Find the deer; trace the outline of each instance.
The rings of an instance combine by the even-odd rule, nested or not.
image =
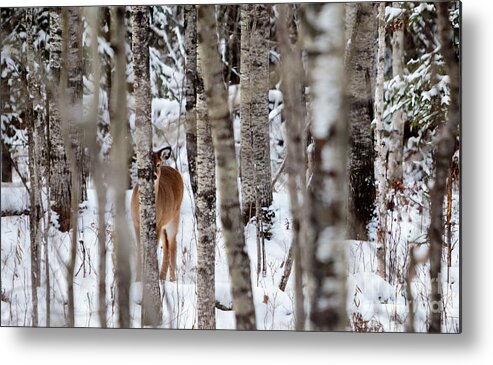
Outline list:
[[[156,214],[156,224],[157,246],[162,239],[163,251],[163,256],[162,265],[160,273],[160,280],[165,282],[169,267],[170,281],[176,281],[176,248],[177,250],[176,237],[178,232],[180,220],[180,209],[184,192],[184,185],[182,177],[179,171],[172,167],[167,165],[166,161],[171,157],[171,147],[168,146],[153,154],[154,172],[154,183]],[[140,216],[139,187],[138,183],[133,189],[131,200],[131,213],[136,235],[137,247],[137,280],[139,280],[142,267],[142,257],[140,237]]]

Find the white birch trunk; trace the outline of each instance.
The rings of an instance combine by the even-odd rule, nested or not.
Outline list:
[[[184,5],[185,34],[184,38],[186,55],[186,84],[185,88],[186,108],[186,140],[188,164],[192,189],[194,196],[197,192],[198,179],[197,174],[197,119],[196,106],[197,92],[196,88],[197,82],[197,18],[195,5]]]
[[[134,70],[134,88],[136,112],[135,118],[136,132],[135,138],[137,153],[137,163],[139,194],[140,222],[140,245],[142,253],[144,279],[142,305],[142,325],[158,326],[161,322],[161,298],[159,282],[159,273],[157,253],[156,211],[154,181],[154,168],[152,158],[152,133],[151,110],[151,96],[149,66],[149,48],[148,43],[149,31],[149,6],[133,6],[132,11],[132,47]]]
[[[197,307],[198,329],[215,329],[215,251],[216,229],[216,184],[214,150],[210,124],[207,112],[207,106],[203,80],[204,76],[202,68],[204,61],[203,49],[199,48],[197,54],[197,75],[196,79],[197,93],[197,102],[196,106],[197,114],[196,134],[197,138],[197,178],[198,188],[196,202],[197,228]]]
[[[313,176],[309,191],[310,227],[308,238],[311,261],[311,272],[309,284],[310,306],[310,329],[324,331],[345,330],[347,325],[346,302],[346,282],[347,268],[343,242],[345,221],[345,191],[346,129],[344,110],[344,4],[327,4],[303,5],[304,32],[303,39],[308,58],[307,65],[312,101],[312,121],[311,132],[315,142],[313,157]]]
[[[286,166],[288,177],[288,187],[290,196],[292,223],[292,240],[289,254],[280,288],[285,289],[293,261],[295,266],[295,303],[296,317],[295,328],[300,331],[304,329],[305,316],[304,309],[304,299],[302,281],[302,244],[304,240],[302,236],[303,229],[302,225],[305,221],[303,217],[303,200],[299,198],[306,196],[305,174],[306,170],[305,158],[304,123],[306,115],[305,101],[303,97],[304,81],[304,71],[301,59],[301,49],[298,43],[291,45],[288,22],[292,21],[293,16],[291,5],[280,5],[277,34],[281,56],[281,75],[282,79],[281,88],[283,94],[285,119],[287,136],[287,159]]]
[[[131,237],[128,222],[126,217],[125,200],[127,185],[127,169],[128,151],[127,138],[128,132],[127,109],[127,95],[125,37],[126,30],[125,19],[125,6],[112,7],[112,45],[114,53],[115,69],[112,92],[112,105],[117,106],[114,111],[111,127],[111,131],[114,143],[111,150],[112,178],[111,185],[114,192],[115,205],[114,228],[114,244],[116,255],[116,271],[119,325],[120,328],[130,328],[130,271]]]
[[[237,330],[254,330],[256,326],[255,309],[253,303],[250,266],[250,260],[246,251],[244,233],[241,218],[237,180],[237,166],[232,125],[229,119],[229,113],[227,101],[227,92],[223,81],[222,66],[219,53],[215,19],[214,5],[199,5],[198,10],[198,20],[199,44],[201,55],[202,69],[209,116],[217,165],[220,200],[221,220],[228,259],[228,265],[232,283],[233,310],[235,311]]]
[[[98,211],[98,258],[99,262],[98,269],[98,312],[101,328],[107,328],[106,280],[106,260],[107,256],[106,243],[106,223],[105,218],[106,196],[106,189],[103,178],[104,171],[104,167],[102,159],[100,155],[101,151],[101,147],[97,140],[97,134],[99,121],[99,109],[101,73],[101,66],[100,57],[98,51],[98,32],[101,25],[100,7],[87,7],[85,13],[90,31],[90,54],[92,69],[92,77],[94,81],[94,91],[91,103],[88,120],[86,122],[88,125],[86,132],[86,138],[87,148],[89,152],[89,164],[96,191]]]
[[[390,134],[389,138],[388,159],[388,165],[387,178],[390,185],[396,187],[402,181],[403,177],[402,165],[403,153],[404,117],[405,118],[404,110],[400,108],[393,113],[392,117]],[[404,22],[400,20],[401,21],[396,22],[397,26],[394,30],[392,37],[392,70],[394,78],[398,77],[401,81],[403,80],[404,58],[403,52],[404,42]],[[402,4],[395,2],[391,4],[395,8],[400,8]]]
[[[377,272],[384,280],[386,277],[386,255],[387,233],[387,201],[388,185],[386,169],[387,162],[386,129],[383,119],[384,109],[384,79],[385,41],[385,2],[379,3],[378,14],[378,43],[377,66],[377,73],[375,91],[375,119],[376,123],[375,134],[375,148],[377,156],[375,162],[375,173],[377,193],[377,211],[378,217],[377,240]]]
[[[262,207],[269,207],[272,201],[269,126],[268,116],[269,112],[268,102],[269,82],[269,63],[270,5],[258,4],[242,4],[241,9],[241,53],[240,64],[241,80],[240,84],[241,92],[241,104],[240,109],[241,127],[240,161],[241,175],[243,220],[246,224],[255,214],[256,209],[255,204],[257,197]]]
[[[453,42],[452,26],[449,19],[448,3],[437,3],[438,11],[438,25],[441,50],[446,66],[447,73],[450,79],[450,103],[445,124],[441,126],[438,137],[435,154],[435,183],[430,193],[431,207],[431,218],[429,234],[430,240],[430,268],[431,286],[430,309],[430,323],[429,332],[440,333],[441,329],[443,306],[441,288],[441,270],[444,228],[443,206],[446,189],[446,182],[455,148],[461,112],[460,107],[460,66]]]
[[[215,169],[214,150],[209,119],[207,113],[206,95],[204,90],[202,65],[204,60],[201,47],[197,56],[198,73],[197,84],[197,157],[197,178],[198,188],[196,202],[197,229],[197,312],[199,329],[215,329],[215,250],[216,228],[216,186]]]
[[[50,85],[48,97],[49,101],[49,117],[50,143],[49,147],[50,155],[50,168],[49,185],[51,188],[51,199],[52,203],[51,208],[58,216],[59,231],[66,232],[70,229],[71,202],[71,173],[67,159],[66,160],[67,153],[62,134],[61,121],[59,106],[60,91],[59,89],[61,65],[62,35],[61,8],[51,8],[50,13]]]
[[[30,198],[30,213],[29,217],[30,231],[31,284],[32,320],[32,327],[38,327],[38,302],[37,289],[40,284],[40,254],[41,248],[38,235],[41,210],[39,195],[40,184],[39,186],[36,152],[35,117],[34,108],[36,89],[35,91],[34,70],[34,55],[33,36],[32,32],[34,25],[33,19],[34,15],[34,8],[27,8],[25,18],[27,45],[27,58],[28,74],[26,78],[27,86],[26,114],[28,141],[28,165],[30,181],[30,188],[29,192]]]
[[[367,226],[373,216],[375,195],[374,178],[374,156],[373,135],[371,129],[371,124],[373,117],[373,92],[372,86],[374,74],[375,40],[377,32],[375,7],[373,3],[357,3],[356,8],[356,17],[352,34],[350,49],[346,62],[347,78],[348,121],[349,127],[349,194],[348,217],[348,239],[368,240]]]
[[[67,268],[68,296],[68,327],[75,327],[75,299],[74,284],[76,259],[79,240],[79,230],[78,221],[80,192],[81,186],[78,153],[79,147],[76,143],[80,142],[77,131],[72,128],[75,123],[79,123],[82,119],[82,94],[78,82],[73,79],[78,78],[72,68],[78,68],[77,62],[74,58],[72,45],[76,36],[72,30],[71,26],[74,21],[74,14],[77,10],[73,8],[62,8],[62,39],[61,56],[62,66],[60,72],[59,96],[58,100],[61,119],[61,130],[67,154],[65,158],[68,160],[71,173],[70,190],[71,211],[70,218],[71,239],[70,258]]]

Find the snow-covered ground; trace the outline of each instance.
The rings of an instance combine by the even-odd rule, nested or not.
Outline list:
[[[375,239],[375,221],[370,226],[370,242],[347,241],[348,275],[348,296],[347,305],[350,330],[367,331],[405,331],[408,312],[405,282],[408,261],[408,244],[414,245],[418,263],[412,287],[415,304],[415,331],[425,331],[429,309],[427,299],[430,288],[426,233],[429,225],[427,187],[408,178],[395,210],[388,215],[391,226],[388,253],[388,265],[395,273],[387,282],[376,274]],[[177,238],[177,282],[163,282],[163,328],[196,328],[196,224],[188,171],[183,124],[178,104],[159,100],[153,103],[155,127],[172,140],[165,141],[173,146],[176,156],[176,165],[182,173],[186,186],[181,212],[181,223]],[[275,214],[271,225],[272,238],[265,242],[265,274],[257,275],[257,244],[255,223],[251,222],[245,229],[247,248],[251,262],[252,282],[258,330],[293,330],[295,322],[293,280],[291,275],[285,292],[278,289],[291,241],[289,198],[283,177],[276,184],[272,209]],[[5,326],[31,326],[31,312],[29,215],[1,215],[1,324]],[[75,325],[79,327],[98,327],[98,272],[97,211],[96,195],[90,184],[87,202],[82,205],[79,221],[80,238],[75,269]],[[50,279],[51,326],[65,326],[67,313],[67,294],[66,265],[69,261],[70,236],[51,227],[48,233],[48,252]],[[459,328],[459,211],[458,186],[453,191],[452,228],[452,266],[448,269],[444,258],[442,281],[445,306],[444,332],[458,332]],[[118,306],[116,299],[112,240],[113,230],[111,190],[106,208],[107,258],[107,320],[110,327],[117,326]],[[219,219],[217,219],[216,272],[216,300],[227,307],[231,306],[230,283],[225,249]],[[2,212],[19,213],[29,208],[29,200],[25,188],[18,182],[1,186]],[[271,138],[273,173],[279,168],[284,147],[275,142],[283,136],[280,114],[272,118]],[[140,327],[141,283],[133,283],[131,289],[131,313],[133,327]],[[40,327],[46,324],[45,258],[42,248],[41,286],[38,290]],[[235,329],[234,312],[216,309],[217,329]],[[429,156],[423,156],[422,161],[410,158],[405,164],[406,173],[415,177],[414,167],[429,164]],[[271,110],[275,110],[282,101],[273,94],[271,100]],[[239,141],[239,118],[234,118],[235,136]],[[237,93],[230,89],[232,110]],[[131,196],[130,189],[127,193],[127,207]],[[158,258],[162,258],[162,250],[158,248]],[[133,227],[129,212],[128,225]],[[163,130],[166,124],[172,129]]]

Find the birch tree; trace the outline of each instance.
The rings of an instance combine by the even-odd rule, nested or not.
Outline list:
[[[135,137],[137,153],[137,164],[139,191],[140,239],[143,257],[142,258],[144,274],[144,280],[142,304],[142,326],[149,325],[156,326],[161,323],[161,305],[159,281],[159,273],[157,255],[156,210],[154,184],[154,168],[152,158],[152,132],[151,109],[151,95],[149,69],[149,49],[148,45],[149,27],[149,6],[133,6],[132,11],[132,49],[134,69],[134,90],[136,111],[135,116],[136,133]]]
[[[311,275],[309,284],[310,306],[310,329],[324,331],[345,330],[347,322],[346,307],[346,261],[343,243],[345,220],[345,195],[341,193],[345,190],[346,132],[344,109],[344,4],[303,4],[303,40],[307,55],[308,76],[312,100],[311,104],[312,116],[311,133],[314,139],[313,166],[312,181],[309,188],[310,226],[307,245],[309,250]]]
[[[78,194],[79,202],[87,201],[87,163],[82,141],[84,132],[80,126],[83,112],[83,79],[84,69],[82,39],[83,29],[81,7],[68,7],[67,12],[69,26],[64,37],[67,37],[68,45],[66,66],[68,75],[67,86],[69,94],[69,100],[71,111],[68,115],[69,129],[70,147],[73,151],[76,163],[77,170],[72,169],[72,174],[76,174],[78,188],[79,190]]]
[[[98,211],[98,253],[99,263],[98,267],[99,271],[98,284],[98,312],[100,320],[100,328],[107,328],[106,281],[106,260],[107,256],[106,241],[106,222],[105,218],[106,198],[106,189],[103,178],[103,172],[105,168],[102,160],[101,151],[101,146],[98,142],[97,135],[99,121],[99,111],[101,71],[101,64],[98,49],[98,33],[101,24],[100,7],[88,7],[85,14],[90,28],[90,53],[92,68],[92,78],[94,86],[94,92],[92,97],[88,120],[85,121],[88,125],[85,135],[85,144],[89,152],[89,164],[96,191]]]
[[[197,115],[196,111],[197,93],[196,87],[197,83],[197,17],[195,5],[184,5],[185,34],[184,38],[186,55],[186,83],[185,87],[186,109],[186,139],[188,164],[192,190],[195,197],[198,187],[196,166],[197,152]]]
[[[37,93],[35,82],[34,69],[34,43],[33,45],[34,12],[34,8],[27,8],[25,15],[27,50],[27,66],[28,68],[26,80],[27,91],[26,112],[28,143],[28,163],[30,182],[30,188],[29,192],[31,209],[29,217],[30,229],[31,269],[31,288],[32,310],[32,327],[38,327],[38,302],[37,289],[40,285],[40,258],[41,246],[39,242],[39,224],[41,212],[39,173],[37,166],[36,149],[35,145],[36,143],[35,125],[36,124],[34,110],[39,98],[35,97]]]
[[[455,144],[458,133],[458,128],[460,120],[460,65],[453,41],[453,30],[449,20],[448,3],[437,3],[438,13],[438,28],[442,54],[450,81],[450,99],[446,122],[441,127],[439,131],[434,158],[435,166],[435,179],[433,187],[430,193],[431,207],[431,219],[429,232],[430,242],[430,268],[431,286],[430,309],[430,321],[429,332],[440,333],[441,329],[443,306],[441,288],[441,270],[444,228],[443,209],[447,178],[455,148]]]
[[[389,230],[387,226],[388,220],[387,216],[391,210],[396,220],[400,220],[400,212],[396,208],[398,195],[403,189],[403,148],[405,113],[404,107],[398,107],[393,111],[390,123],[378,120],[383,118],[383,105],[381,111],[376,110],[377,114],[382,113],[381,115],[376,115],[377,126],[376,133],[380,134],[380,140],[375,141],[381,145],[377,147],[377,165],[375,170],[378,187],[378,208],[377,251],[378,273],[382,278],[387,279],[386,254],[387,243],[389,239]],[[404,35],[405,23],[401,14],[393,21],[392,48],[392,71],[393,79],[398,85],[404,83]],[[389,268],[388,279],[392,282],[395,277],[392,264]],[[401,4],[396,2],[391,5],[396,9],[401,9]],[[379,72],[383,73],[383,60],[379,60],[382,64],[378,66]],[[378,27],[385,27],[385,20],[379,20],[384,23]],[[379,35],[380,38],[386,35]],[[382,93],[382,103],[384,102]]]
[[[210,122],[207,113],[207,105],[204,87],[203,58],[203,48],[198,48],[196,64],[197,68],[196,88],[197,94],[196,104],[197,118],[196,126],[197,146],[197,178],[198,188],[196,200],[197,230],[197,312],[199,329],[215,329],[215,251],[216,229],[216,184],[214,150]]]
[[[391,125],[389,139],[388,158],[387,167],[388,165],[387,177],[393,196],[396,190],[402,184],[403,174],[402,166],[403,152],[404,120],[405,116],[403,107],[396,109],[392,115]],[[395,26],[392,36],[392,71],[393,77],[403,81],[404,71],[404,32],[405,24],[401,16],[394,22]],[[401,4],[395,1],[392,6],[399,9],[401,8]]]
[[[269,207],[272,201],[270,152],[268,95],[269,89],[269,51],[270,21],[270,4],[241,4],[241,49],[240,68],[241,76],[240,89],[241,107],[240,105],[241,128],[240,161],[242,197],[242,209],[243,219],[246,224],[255,213],[256,209],[255,201],[259,200],[261,207]]]
[[[1,182],[12,182],[12,160],[10,154],[10,150],[9,146],[5,142],[3,137],[0,142],[2,146],[2,150],[1,155],[2,155],[1,164]],[[7,77],[0,77],[0,112],[2,115],[6,115],[9,109],[8,106],[8,102],[10,95],[10,90]],[[2,30],[0,35],[3,39],[4,35],[4,26]]]
[[[303,288],[302,283],[302,244],[305,239],[302,235],[303,211],[303,201],[300,197],[305,197],[306,193],[305,173],[306,169],[305,154],[304,124],[306,113],[304,94],[304,72],[301,55],[301,48],[299,42],[291,44],[288,22],[293,21],[293,12],[292,5],[283,4],[278,7],[279,16],[277,26],[278,47],[281,54],[281,75],[282,79],[281,88],[283,95],[284,109],[287,137],[287,156],[286,169],[288,176],[288,186],[291,205],[292,227],[292,238],[290,251],[285,265],[285,269],[280,286],[281,290],[285,289],[293,261],[295,266],[295,286],[296,330],[303,330],[305,321]]]
[[[59,85],[60,81],[62,43],[62,32],[61,9],[56,7],[50,10],[50,54],[49,58],[50,66],[50,87],[48,88],[49,110],[49,119],[50,141],[49,148],[50,156],[50,169],[49,182],[52,204],[51,209],[58,214],[58,226],[60,231],[67,232],[70,227],[71,205],[71,172],[68,162],[66,158],[67,154],[62,134],[60,113],[58,102],[60,95]]]
[[[376,16],[374,4],[370,3],[358,3],[355,23],[350,42],[351,47],[346,64],[348,77],[347,82],[348,121],[349,127],[349,196],[348,219],[348,238],[362,240],[368,240],[367,226],[373,214],[375,197],[374,176],[374,158],[373,135],[371,129],[371,124],[373,117],[372,79],[375,55],[376,23]]]
[[[78,168],[76,154],[77,145],[74,145],[74,135],[71,129],[72,124],[81,122],[81,110],[78,104],[79,91],[73,79],[73,74],[70,70],[73,64],[69,62],[74,61],[71,56],[70,46],[71,40],[69,33],[70,24],[72,20],[72,14],[73,9],[64,7],[61,12],[62,28],[61,64],[59,90],[60,94],[58,99],[59,109],[61,120],[61,132],[67,155],[63,157],[68,160],[71,173],[70,189],[71,193],[70,202],[71,200],[70,224],[71,234],[70,257],[67,266],[67,278],[68,288],[67,292],[68,298],[68,327],[75,327],[75,300],[74,283],[77,247],[79,242],[78,227],[79,198],[80,188],[78,176]]]
[[[198,24],[200,61],[202,70],[209,117],[217,166],[220,197],[220,216],[227,253],[228,263],[232,286],[233,308],[235,312],[237,330],[255,330],[256,322],[251,282],[250,261],[246,250],[244,233],[241,218],[237,180],[237,167],[232,124],[230,123],[226,89],[224,85],[221,60],[218,51],[218,44],[215,19],[214,6],[201,4],[198,8]]]
[[[121,6],[112,7],[112,24],[111,35],[115,64],[114,78],[112,82],[112,105],[117,105],[112,116],[111,131],[114,143],[111,152],[112,174],[111,186],[114,192],[115,206],[114,229],[114,245],[116,253],[116,270],[119,322],[120,328],[130,328],[130,267],[129,260],[131,249],[131,238],[126,216],[125,199],[127,184],[127,173],[128,145],[126,141],[128,135],[127,104],[126,62],[125,41],[126,26],[125,21],[125,7]]]
[[[375,169],[375,173],[377,193],[378,224],[377,233],[377,250],[376,254],[377,260],[377,271],[378,275],[385,279],[386,277],[386,256],[387,234],[387,198],[388,186],[386,166],[387,166],[387,155],[388,147],[386,144],[386,128],[383,120],[384,112],[384,72],[385,50],[385,3],[381,2],[378,6],[378,43],[377,66],[377,73],[375,91],[375,119],[376,123],[375,134],[375,148],[376,152]]]

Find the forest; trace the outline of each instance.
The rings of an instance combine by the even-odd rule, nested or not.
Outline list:
[[[461,3],[455,2],[396,2],[251,4],[1,8],[0,106],[1,112],[1,326],[388,332],[461,333],[460,133],[461,129]]]

